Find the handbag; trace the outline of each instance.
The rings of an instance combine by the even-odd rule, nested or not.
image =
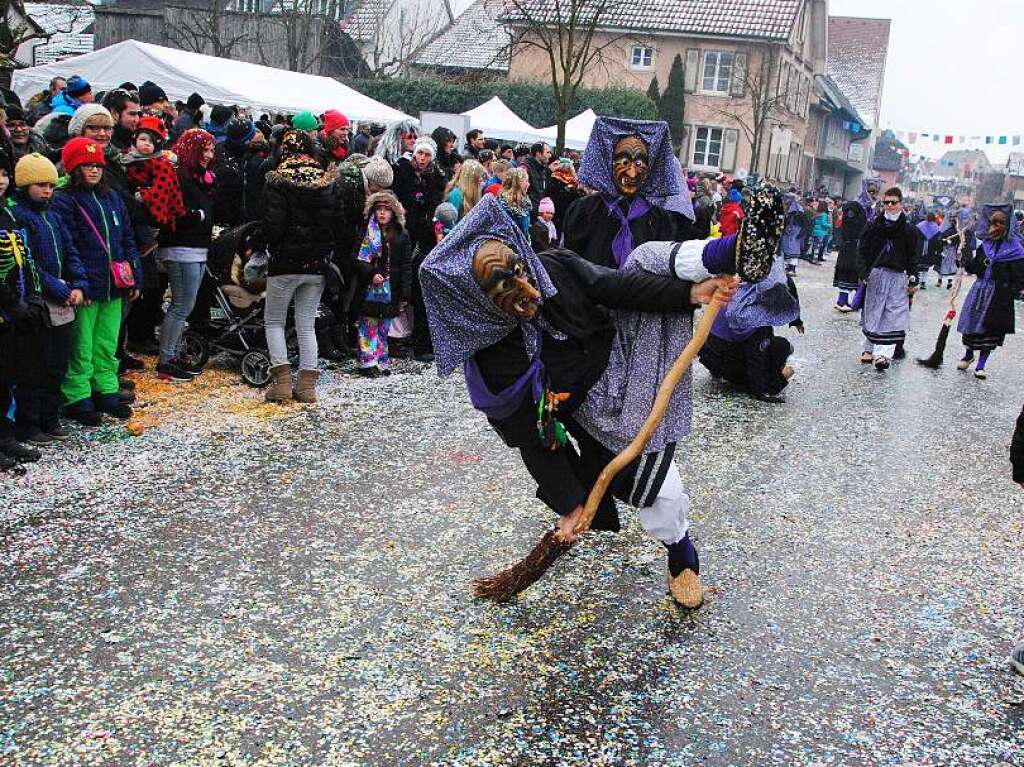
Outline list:
[[[63,326],[74,321],[76,315],[74,307],[67,305],[54,303],[47,299],[44,299],[49,313],[50,327],[54,328]]]
[[[112,280],[115,287],[122,290],[134,289],[136,285],[135,276],[130,264],[125,261],[114,261],[106,242],[99,232],[96,226],[87,212],[80,204],[76,203],[76,205],[88,224],[94,235],[108,257]]]

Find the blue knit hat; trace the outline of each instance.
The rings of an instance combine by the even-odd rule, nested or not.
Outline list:
[[[66,89],[67,93],[71,96],[77,98],[91,91],[91,86],[84,78],[78,75],[73,75],[67,80]]]

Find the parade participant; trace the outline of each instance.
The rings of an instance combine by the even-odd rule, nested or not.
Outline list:
[[[835,268],[833,285],[840,291],[834,308],[844,313],[855,310],[850,304],[850,297],[859,288],[860,278],[859,241],[865,229],[876,217],[876,206],[881,185],[881,180],[877,178],[867,178],[862,181],[862,191],[857,200],[848,201],[842,205],[841,241]]]
[[[937,238],[940,230],[934,213],[927,213],[925,219],[915,225],[921,233],[923,240],[918,262],[919,285],[921,290],[926,290],[927,272],[936,261],[939,256],[938,248],[942,240]]]
[[[959,370],[967,370],[974,359],[975,351],[980,352],[974,374],[977,379],[987,379],[986,364],[992,351],[1004,343],[1006,335],[1015,333],[1015,315],[1014,300],[1024,288],[1024,248],[1011,204],[985,204],[979,215],[975,233],[981,243],[975,251],[966,253],[964,257],[964,270],[979,277],[971,288],[964,303],[957,329],[962,335],[966,353],[957,366]]]
[[[382,156],[385,160],[394,165],[404,156],[412,153],[420,134],[420,122],[412,118],[393,123],[382,135],[375,152],[375,156]]]
[[[786,215],[785,227],[781,244],[782,254],[785,261],[785,271],[789,274],[796,274],[799,261],[807,245],[807,237],[809,229],[808,217],[801,203],[797,194],[790,192],[785,195]]]
[[[863,363],[874,363],[875,368],[880,371],[888,368],[897,346],[905,340],[910,318],[910,298],[918,287],[917,262],[921,235],[909,221],[902,209],[902,191],[893,186],[883,194],[884,215],[876,217],[863,233],[859,243],[860,265],[860,279],[864,283],[861,325],[865,340],[861,359]]]
[[[951,290],[953,286],[953,278],[956,274],[959,266],[959,253],[972,251],[975,246],[973,229],[969,227],[965,229],[961,228],[958,216],[951,210],[943,219],[942,229],[938,236],[941,249],[935,268],[938,274],[937,287],[941,287],[944,278],[946,282],[946,289]]]
[[[774,336],[773,326],[788,325],[803,333],[797,290],[791,276],[786,274],[782,260],[776,259],[771,272],[765,280],[753,283],[742,283],[730,305],[718,315],[708,339],[700,354],[700,360],[713,376],[727,380],[737,386],[746,389],[752,398],[765,402],[782,403],[786,400],[781,393],[795,372],[787,362],[794,349],[789,339]]]
[[[758,199],[768,212],[754,211],[742,240],[753,245],[749,253],[732,238],[699,243],[647,243],[628,256],[620,270],[598,267],[563,249],[534,254],[522,232],[492,197],[486,197],[425,261],[421,275],[440,376],[447,376],[463,365],[471,400],[510,447],[518,448],[525,465],[538,484],[537,496],[561,517],[557,527],[562,541],[571,542],[589,489],[610,459],[634,438],[650,410],[662,377],[692,335],[692,314],[697,304],[726,303],[736,287],[735,277],[714,277],[760,257],[765,248],[775,249],[782,224],[777,199],[770,194]],[[610,490],[617,497],[640,508],[641,524],[668,549],[670,591],[677,602],[692,609],[702,604],[698,555],[688,537],[688,501],[674,463],[675,443],[690,431],[692,392],[688,373],[642,457],[615,478]],[[606,496],[593,523],[595,529],[620,529],[614,502]],[[562,425],[577,443],[566,441]]]
[[[673,153],[667,123],[599,117],[591,133],[579,172],[578,184],[594,189],[598,193],[575,200],[568,208],[562,226],[565,247],[595,264],[618,269],[636,246],[649,241],[682,241],[696,239],[688,223],[684,224],[665,207],[670,198],[677,199],[681,192],[681,175]]]

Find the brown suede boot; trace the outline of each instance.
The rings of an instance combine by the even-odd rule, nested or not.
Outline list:
[[[293,393],[294,399],[303,403],[313,403],[317,402],[315,387],[320,373],[316,370],[309,370],[299,369]]]
[[[274,366],[269,369],[271,377],[271,383],[265,393],[265,402],[281,402],[290,400],[292,396],[291,388],[291,378],[290,371],[291,367],[288,363],[283,365]]]

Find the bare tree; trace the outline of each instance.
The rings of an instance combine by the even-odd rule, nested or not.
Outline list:
[[[251,37],[249,27],[243,14],[231,12],[232,0],[209,0],[209,6],[204,8],[167,6],[167,10],[173,12],[173,22],[167,25],[169,42],[176,47],[193,52],[207,54],[223,58],[232,58],[237,48],[248,42]]]
[[[557,119],[557,149],[564,147],[565,128],[577,89],[581,86],[584,76],[596,68],[606,67],[613,56],[620,58],[626,54],[621,43],[626,39],[635,40],[635,35],[603,30],[614,29],[615,16],[628,11],[625,0],[507,0],[503,20],[511,26],[510,57],[517,52],[538,51],[548,61]]]
[[[25,43],[35,40],[46,42],[58,35],[69,34],[86,24],[85,18],[91,18],[92,12],[91,6],[84,2],[80,5],[70,4],[50,7],[37,18],[30,17],[22,0],[0,0],[0,67],[10,67],[14,65],[14,57],[19,47]]]
[[[275,0],[264,21],[271,29],[276,28],[277,34],[260,35],[258,40],[261,58],[265,64],[276,58],[263,45],[284,45],[284,63],[289,70],[299,72],[319,72],[322,61],[329,53],[334,38],[333,31],[338,27],[332,13],[338,2],[321,0]]]
[[[412,58],[425,44],[429,42],[440,27],[439,21],[444,19],[439,13],[438,3],[425,0],[406,2],[399,0],[381,0],[365,5],[358,21],[360,28],[357,33],[361,39],[370,41],[365,49],[367,62],[372,77],[379,78],[395,75],[403,76],[408,74]]]
[[[712,106],[713,111],[735,123],[746,138],[751,152],[750,173],[757,173],[765,142],[771,138],[767,129],[773,123],[778,123],[786,107],[795,112],[799,106],[796,102],[801,95],[800,85],[786,77],[780,77],[780,52],[778,46],[764,45],[748,52],[747,61],[751,64],[745,72],[734,74],[734,81],[742,87],[742,93],[734,91],[732,95],[745,97],[729,99],[726,106]]]

